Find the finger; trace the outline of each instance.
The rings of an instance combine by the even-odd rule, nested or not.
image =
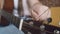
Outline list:
[[[37,21],[40,19],[36,17],[38,17],[38,13],[37,15],[33,10],[31,13],[33,18]]]

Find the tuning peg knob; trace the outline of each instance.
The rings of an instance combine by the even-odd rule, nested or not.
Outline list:
[[[52,18],[49,18],[47,19],[48,23],[52,22]]]

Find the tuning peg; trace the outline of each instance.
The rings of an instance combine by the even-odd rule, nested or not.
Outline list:
[[[49,25],[50,22],[52,22],[52,18],[48,18],[47,20]]]

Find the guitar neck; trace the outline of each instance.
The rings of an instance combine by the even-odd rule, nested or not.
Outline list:
[[[2,16],[6,18],[9,22],[17,22],[14,20],[19,20],[19,18],[15,16],[14,15],[2,10],[1,13]]]

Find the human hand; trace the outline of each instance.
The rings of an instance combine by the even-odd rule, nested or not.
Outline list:
[[[40,21],[45,20],[51,17],[51,13],[50,9],[46,6],[43,5],[41,6],[34,7],[32,11],[31,12],[31,16],[35,19],[33,20]]]

